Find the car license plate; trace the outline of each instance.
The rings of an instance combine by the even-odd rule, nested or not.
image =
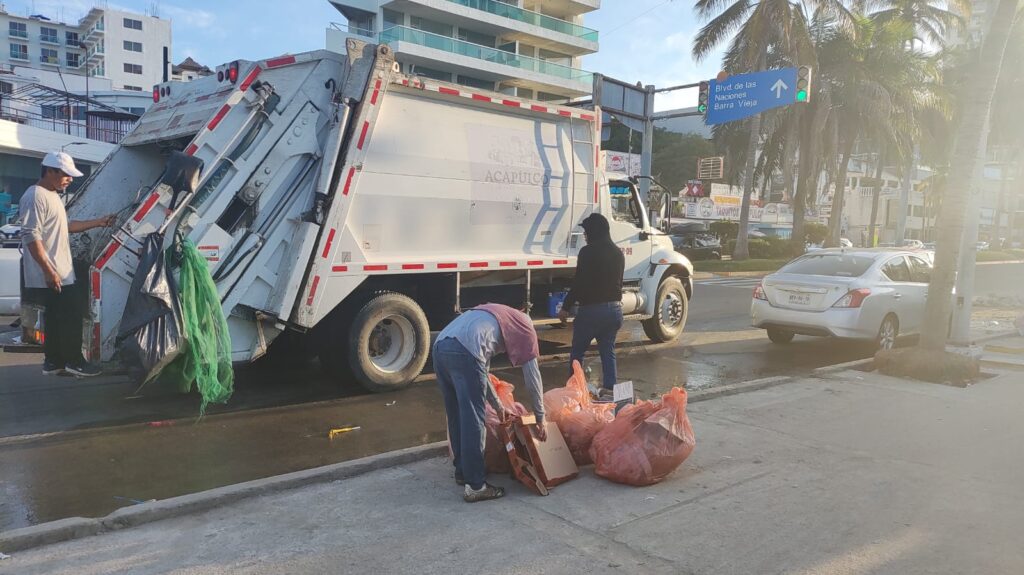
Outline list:
[[[806,294],[790,293],[788,299],[790,304],[806,306],[811,304],[811,296]]]

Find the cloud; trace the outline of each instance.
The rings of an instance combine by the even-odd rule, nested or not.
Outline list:
[[[217,17],[214,13],[197,8],[183,8],[173,5],[164,4],[160,6],[161,16],[170,18],[174,23],[201,30],[216,30]]]

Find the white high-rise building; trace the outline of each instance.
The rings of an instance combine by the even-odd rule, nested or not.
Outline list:
[[[564,100],[582,97],[592,92],[593,74],[580,68],[582,56],[598,51],[598,32],[583,25],[584,15],[600,8],[600,0],[329,0],[346,19],[346,23],[333,25],[327,31],[327,49],[344,53],[347,38],[390,44],[404,72],[528,98],[544,100]]]
[[[157,17],[105,8],[93,8],[78,23],[66,23],[53,20],[43,15],[21,16],[0,10],[0,33],[7,31],[7,50],[0,50],[0,65],[27,67],[56,72],[109,79],[113,90],[149,91],[153,85],[163,81],[165,67],[169,70],[169,62],[165,63],[165,49],[169,59],[171,47],[171,22]]]

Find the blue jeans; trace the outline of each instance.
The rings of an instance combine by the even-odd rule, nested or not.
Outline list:
[[[583,362],[584,355],[593,340],[597,340],[602,364],[603,378],[603,388],[612,389],[617,382],[617,365],[614,345],[617,333],[623,324],[622,302],[609,302],[599,304],[580,306],[573,325],[573,333],[570,360],[570,373],[572,360]]]
[[[484,461],[484,454],[486,439],[486,429],[484,424],[486,391],[489,385],[486,367],[477,359],[455,338],[446,338],[436,342],[433,348],[433,364],[438,383],[442,392],[447,419],[449,440],[454,459],[455,471],[474,489],[481,489],[485,482],[486,471]]]

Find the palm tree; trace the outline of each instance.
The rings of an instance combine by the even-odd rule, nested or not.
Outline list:
[[[990,115],[996,85],[999,80],[1005,52],[1017,14],[1019,0],[998,0],[989,29],[983,40],[980,58],[968,67],[961,85],[963,90],[970,90],[970,106],[961,106],[956,132],[948,184],[938,219],[938,227],[943,233],[938,235],[935,266],[925,313],[925,320],[919,345],[924,349],[940,351],[944,348],[951,305],[950,299],[963,231],[968,194],[963,192],[971,189],[972,177],[978,165],[979,152],[984,144],[985,128]]]
[[[795,63],[814,56],[807,25],[807,8],[844,19],[849,15],[841,0],[809,0],[807,5],[785,0],[697,0],[695,7],[698,16],[707,22],[695,38],[692,52],[695,60],[702,61],[718,45],[730,40],[723,68],[728,74],[764,70],[770,59],[784,58]],[[747,239],[750,198],[753,193],[756,152],[762,140],[761,115],[755,115],[746,123],[749,129],[744,158],[745,168],[743,173],[744,187],[740,226],[734,255],[735,260],[748,258]]]
[[[910,44],[929,42],[942,46],[946,43],[950,32],[962,27],[964,18],[970,14],[970,0],[951,0],[940,2],[933,0],[884,0],[880,3],[884,8],[873,13],[872,17],[881,23],[900,22],[914,27],[913,35],[909,40]]]

